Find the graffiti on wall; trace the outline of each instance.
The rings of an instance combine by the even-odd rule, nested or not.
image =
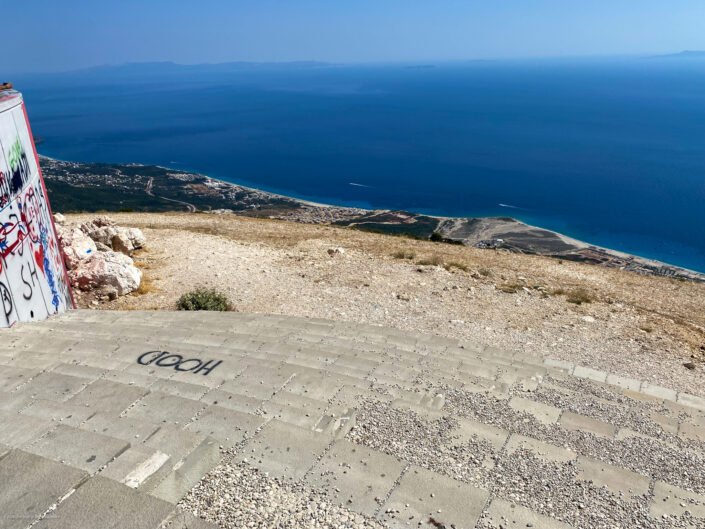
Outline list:
[[[38,320],[67,309],[72,305],[69,288],[67,284],[63,259],[52,221],[51,214],[34,151],[23,107],[19,104],[0,113],[0,327],[10,326],[17,322]]]

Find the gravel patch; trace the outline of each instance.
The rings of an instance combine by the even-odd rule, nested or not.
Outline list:
[[[364,516],[332,503],[325,493],[308,489],[301,484],[270,477],[245,463],[228,461],[222,463],[207,475],[179,502],[178,507],[224,529],[257,528],[288,529],[302,528],[341,529],[384,529],[384,525],[372,518]]]
[[[433,420],[426,419],[413,411],[394,409],[387,403],[369,399],[362,402],[358,411],[356,427],[347,435],[349,440],[384,452],[403,460],[475,485],[490,491],[491,495],[519,504],[545,516],[555,518],[578,529],[611,529],[615,528],[672,529],[691,526],[704,520],[696,520],[689,514],[656,520],[649,517],[649,495],[616,494],[606,488],[577,478],[578,470],[575,461],[564,463],[549,462],[536,457],[529,450],[519,450],[510,455],[498,455],[486,441],[475,439],[460,445],[449,432],[458,425],[453,419],[446,416]],[[579,453],[681,485],[688,484],[699,490],[704,486],[701,468],[702,460],[678,459],[686,456],[668,451],[646,439],[635,437],[618,442],[582,432],[566,432],[557,427],[541,425],[530,416],[513,411],[502,401],[483,396],[486,402],[478,398],[472,417],[477,420],[492,414],[493,420],[481,421],[506,429],[574,450]],[[481,520],[477,528],[492,529],[488,521]],[[482,464],[489,460],[491,465]]]
[[[428,420],[411,410],[402,410],[391,408],[388,404],[372,400],[365,400],[356,413],[356,425],[348,434],[347,438],[351,441],[383,452],[402,460],[449,476],[459,480],[480,485],[487,482],[487,462],[493,460],[496,456],[492,446],[488,441],[475,437],[464,443],[459,443],[450,433],[458,427],[458,421],[447,416],[434,420]]]
[[[472,393],[451,387],[435,388],[446,396],[444,411],[452,416],[470,418],[508,431],[537,439],[556,446],[568,448],[579,454],[631,470],[649,477],[665,481],[686,489],[701,493],[705,492],[705,455],[700,452],[646,438],[632,437],[620,441],[599,437],[587,432],[565,430],[556,424],[547,425],[540,423],[531,415],[517,411],[508,406],[508,402],[484,393]]]
[[[590,482],[577,479],[577,467],[574,461],[560,464],[537,459],[530,451],[520,450],[498,462],[494,474],[495,480],[491,490],[492,494],[529,508],[536,512],[562,521],[578,529],[612,529],[616,527],[648,529],[665,529],[690,527],[695,519],[689,515],[659,519],[649,517],[649,496],[616,495],[604,487],[597,486]]]
[[[523,397],[606,422],[621,428],[627,428],[670,444],[680,449],[689,449],[705,454],[705,443],[680,437],[666,430],[651,418],[650,413],[655,412],[667,417],[672,414],[658,403],[647,403],[624,398],[619,404],[610,404],[580,395],[567,395],[553,389],[540,386],[536,392],[522,394]],[[677,420],[684,419],[677,417],[671,417]]]

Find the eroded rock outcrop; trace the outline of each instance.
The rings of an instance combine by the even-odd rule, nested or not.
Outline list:
[[[129,256],[137,249],[142,248],[147,241],[140,229],[123,227],[119,226],[107,216],[101,216],[83,224],[79,227],[84,233],[94,241],[105,245],[115,251],[117,251]]]
[[[130,256],[138,249],[145,245],[146,239],[140,229],[119,226],[109,217],[101,216],[80,225],[67,224],[61,215],[57,214],[55,219],[59,236],[64,253],[68,274],[73,287],[80,291],[94,293],[96,297],[112,299],[128,294],[139,288],[143,275]]]

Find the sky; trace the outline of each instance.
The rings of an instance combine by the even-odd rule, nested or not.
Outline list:
[[[130,62],[170,61],[187,64],[238,61],[275,62],[313,60],[340,63],[430,61],[538,57],[651,54],[670,53],[685,50],[705,50],[705,0],[459,0],[21,0],[0,0],[0,16],[3,22],[0,73],[48,72]]]

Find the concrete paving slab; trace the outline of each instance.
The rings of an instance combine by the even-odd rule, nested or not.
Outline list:
[[[219,367],[206,376],[201,373],[185,372],[176,372],[168,379],[172,381],[181,382],[202,386],[208,389],[219,387],[227,379],[231,379],[237,377],[241,371],[239,367],[231,365],[232,361],[228,361],[227,369],[222,369]],[[212,358],[208,358],[207,360],[213,360]]]
[[[31,404],[35,399],[31,394],[19,392],[0,391],[0,411],[17,413]]]
[[[509,406],[517,411],[527,413],[535,417],[541,424],[553,424],[557,422],[561,414],[561,410],[555,407],[520,397],[512,397],[509,402]]]
[[[530,450],[535,456],[545,460],[560,463],[575,460],[577,456],[575,452],[539,441],[535,439],[516,434],[512,434],[509,439],[506,446],[506,453],[509,455],[513,454],[519,450]]]
[[[674,417],[666,416],[654,410],[651,410],[648,415],[651,420],[658,425],[666,432],[674,434],[678,433],[679,424],[679,420]]]
[[[140,443],[155,433],[160,427],[160,425],[145,421],[98,412],[80,426],[81,429],[124,440],[133,444]]]
[[[236,379],[226,381],[218,388],[230,393],[243,395],[252,398],[262,400],[268,400],[286,383],[290,376],[270,369],[268,374],[264,370],[259,369],[253,378],[246,369],[241,376]]]
[[[705,398],[700,397],[692,395],[685,393],[680,393],[678,396],[677,402],[686,406],[692,407],[705,412]]]
[[[147,394],[148,390],[138,386],[122,384],[113,381],[101,379],[91,383],[84,388],[66,402],[76,406],[84,406],[96,411],[106,412],[117,416],[140,398]]]
[[[370,378],[385,383],[389,383],[385,380],[396,381],[400,383],[406,382],[410,382],[416,379],[420,373],[420,367],[418,361],[413,365],[405,365],[403,361],[393,360],[386,360],[370,373]]]
[[[121,370],[114,369],[106,372],[103,378],[105,380],[127,385],[130,386],[138,386],[144,388],[149,388],[155,381],[155,377],[150,376],[146,373],[136,373],[124,370],[130,365],[121,364]]]
[[[682,423],[679,428],[678,435],[684,438],[705,443],[705,426],[701,426],[687,423]]]
[[[188,423],[205,407],[204,403],[155,391],[150,393],[139,401],[125,413],[126,417],[159,423],[167,423],[184,425]]]
[[[378,361],[364,359],[351,356],[340,356],[331,367],[331,369],[344,374],[350,370],[357,372],[368,374],[374,370],[379,365]]]
[[[72,363],[60,363],[52,369],[52,372],[71,376],[89,379],[90,381],[95,380],[101,377],[105,370],[100,368]]]
[[[631,399],[643,402],[659,402],[664,399],[638,391],[632,391],[628,389],[624,389],[623,394],[627,397]]]
[[[142,445],[137,445],[131,447],[121,454],[104,469],[100,473],[101,476],[112,479],[133,488],[137,488],[170,460],[169,456],[155,449]]]
[[[489,496],[487,491],[469,485],[412,465],[403,476],[399,484],[382,507],[377,517],[392,528],[408,528],[409,526],[425,528],[452,527],[459,529],[472,529],[477,522]]]
[[[339,389],[346,385],[350,386],[369,385],[358,378],[306,368],[301,369],[296,374],[286,386],[288,392],[295,393],[313,399],[321,401],[327,401],[336,394]]]
[[[10,359],[6,359],[5,364],[24,369],[38,369],[41,371],[49,371],[59,363],[60,356],[57,354],[51,354],[37,353],[30,350],[23,350]]]
[[[272,476],[297,480],[303,477],[331,442],[329,437],[315,432],[284,423],[275,419],[264,426],[260,433],[248,442],[238,456],[238,460],[245,460],[251,465],[265,472],[269,472]]]
[[[393,457],[363,446],[356,445],[346,440],[336,441],[306,477],[306,482],[314,488],[325,490],[334,503],[343,505],[352,510],[372,517],[379,508],[382,500],[387,497],[406,465]]]
[[[14,450],[0,460],[0,526],[4,529],[24,529],[43,514],[49,507],[78,485],[87,477],[86,473],[79,470],[42,457],[18,450]]]
[[[677,393],[676,391],[660,386],[651,384],[647,382],[644,382],[641,387],[640,391],[645,394],[656,397],[663,400],[669,400],[676,401]]]
[[[343,439],[356,424],[356,410],[349,408],[342,409],[335,408],[327,411],[313,427],[314,431],[330,436],[336,439]]]
[[[20,413],[24,415],[47,419],[76,427],[91,417],[97,412],[87,407],[74,405],[67,402],[58,402],[42,399],[34,399],[31,404],[24,408]]]
[[[559,369],[564,371],[568,373],[572,373],[575,367],[575,364],[571,362],[560,360],[556,360],[548,358],[544,360],[544,365],[553,368]]]
[[[190,454],[182,461],[180,465],[165,477],[150,493],[153,496],[174,504],[178,503],[188,491],[192,489],[197,483],[221,461],[222,457],[217,440],[208,438],[204,441]]]
[[[124,528],[137,529],[155,529],[166,519],[173,509],[173,505],[145,494],[140,493],[111,479],[97,476],[89,480],[58,506],[51,516],[34,525],[37,529],[120,529]]]
[[[39,369],[28,369],[11,366],[3,365],[2,369],[0,369],[0,391],[11,391],[17,388],[39,373]]]
[[[614,437],[617,428],[613,425],[593,418],[567,411],[561,415],[559,423],[562,427],[570,431],[582,431],[589,432],[601,437],[611,438]]]
[[[679,516],[688,511],[697,517],[705,519],[705,495],[696,494],[679,488],[661,481],[657,481],[654,486],[653,495],[653,499],[650,505],[650,515],[659,518],[670,516]]]
[[[271,401],[264,402],[262,405],[263,415],[268,418],[275,418],[285,422],[306,428],[312,428],[318,421],[324,413],[327,407],[327,403],[283,390],[275,395]]]
[[[210,436],[216,439],[221,444],[227,447],[231,447],[254,434],[255,430],[261,426],[266,420],[262,417],[233,410],[220,406],[212,405],[199,415],[197,419],[187,425],[186,430],[205,436]]]
[[[0,411],[0,444],[15,448],[22,448],[44,435],[51,429],[55,427],[54,423],[48,419],[27,416],[16,413]]]
[[[577,479],[591,481],[597,485],[606,487],[616,494],[622,493],[626,495],[639,496],[649,493],[650,482],[649,478],[628,470],[604,463],[604,462],[581,456],[577,460],[578,474]]]
[[[495,497],[491,502],[488,511],[487,521],[497,527],[509,529],[515,529],[533,527],[540,529],[570,529],[570,526],[551,518],[540,515],[524,507]]]
[[[228,392],[221,389],[212,389],[199,400],[207,404],[222,406],[226,408],[247,413],[254,413],[261,406],[264,401],[243,395]]]
[[[163,525],[163,529],[218,529],[218,526],[211,524],[200,518],[198,518],[187,512],[177,509],[171,514]]]
[[[56,373],[48,372],[44,372],[35,377],[19,390],[20,392],[33,395],[36,398],[59,401],[65,401],[85,387],[88,383],[87,379]]]
[[[461,444],[466,443],[475,437],[489,442],[498,453],[504,445],[509,436],[509,432],[498,428],[468,419],[462,418],[458,420],[459,424],[459,428],[450,433],[455,438],[454,443]]]
[[[607,373],[602,371],[583,366],[576,366],[573,371],[573,375],[580,378],[585,378],[599,382],[605,382],[607,377]]]
[[[151,391],[161,391],[161,392],[193,400],[199,400],[211,389],[206,386],[170,379],[157,379],[150,388]]]
[[[59,425],[39,440],[26,448],[28,452],[70,465],[90,473],[96,473],[98,469],[129,448],[129,442],[63,425]]]
[[[151,436],[144,441],[144,445],[158,450],[170,456],[172,460],[173,464],[177,464],[205,440],[204,436],[196,433],[183,430],[175,426],[169,425],[164,425]]]
[[[642,381],[632,378],[624,377],[612,374],[609,374],[606,379],[606,382],[609,384],[615,385],[619,387],[633,391],[639,391]]]

